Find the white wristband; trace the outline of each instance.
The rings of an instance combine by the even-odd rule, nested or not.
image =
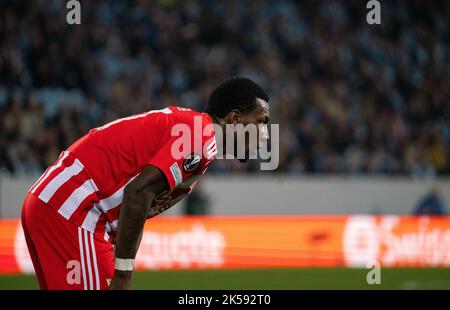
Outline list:
[[[116,270],[125,271],[133,271],[134,269],[134,259],[129,259],[115,258],[115,268]]]

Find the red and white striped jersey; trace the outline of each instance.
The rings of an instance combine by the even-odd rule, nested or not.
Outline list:
[[[199,177],[204,174],[217,152],[213,128],[211,118],[206,114],[187,109],[171,106],[165,109],[151,111],[116,120],[101,127],[93,129],[62,153],[54,165],[50,167],[30,189],[29,193],[36,196],[69,221],[93,233],[100,233],[108,240],[116,231],[125,186],[133,180],[145,167],[152,165],[158,168],[166,176],[170,189],[154,198],[148,217],[153,217],[165,211],[188,194],[193,188]]]

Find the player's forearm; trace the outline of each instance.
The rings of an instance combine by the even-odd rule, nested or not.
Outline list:
[[[131,288],[131,277],[134,265],[134,260],[139,246],[143,231],[144,224],[148,213],[148,208],[151,204],[155,196],[167,189],[168,187],[167,181],[158,169],[152,166],[148,166],[131,182],[125,187],[123,204],[120,211],[115,250],[115,273],[110,286],[111,289],[127,289]]]
[[[117,258],[130,259],[135,259],[144,225],[147,215],[146,206],[147,200],[131,197],[124,200],[120,213],[115,250],[115,255]]]
[[[152,200],[154,195],[135,192],[126,193],[120,213],[115,250],[115,257],[123,259],[134,259],[138,249],[142,234],[144,225],[147,215],[147,206]]]
[[[131,282],[134,265],[134,259],[136,255],[142,235],[147,213],[146,204],[150,202],[144,197],[140,197],[136,192],[131,195],[129,194],[124,195],[124,199],[120,214],[117,235],[115,250],[115,273],[111,283],[110,288],[115,290],[120,289],[131,289]]]

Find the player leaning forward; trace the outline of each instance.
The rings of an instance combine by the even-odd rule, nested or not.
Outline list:
[[[228,150],[225,142],[231,128],[226,124],[255,124],[258,130],[257,145],[253,146],[246,140],[244,145],[246,158],[255,151],[259,144],[269,139],[265,124],[269,121],[268,96],[260,86],[248,79],[242,78],[233,78],[223,82],[211,93],[205,113],[172,106],[162,110],[152,111],[117,120],[106,125],[92,130],[62,153],[54,165],[50,167],[30,189],[23,204],[22,223],[27,244],[41,289],[129,289],[136,255],[142,235],[145,220],[161,213],[179,201],[192,190],[197,180],[216,157],[218,149]],[[192,146],[201,145],[200,151],[193,152],[183,146],[181,156],[174,156],[172,146],[179,137],[172,134],[172,127],[181,125],[191,129],[190,141]],[[80,266],[79,277],[73,277],[71,269]],[[223,144],[219,149],[215,139],[220,137]],[[201,128],[193,125],[200,120]],[[218,129],[223,129],[223,134],[217,135]],[[209,125],[214,130],[203,130]],[[236,144],[231,149],[236,150]]]

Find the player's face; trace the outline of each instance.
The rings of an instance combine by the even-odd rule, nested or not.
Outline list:
[[[267,125],[270,119],[270,114],[268,102],[264,100],[257,98],[257,105],[255,109],[250,113],[242,116],[241,123],[245,126],[249,124],[254,124],[256,127],[257,139],[250,139],[246,136],[245,143],[245,159],[240,159],[241,162],[244,162],[248,160],[250,156],[255,155],[260,147],[266,143],[269,138],[269,134]]]

